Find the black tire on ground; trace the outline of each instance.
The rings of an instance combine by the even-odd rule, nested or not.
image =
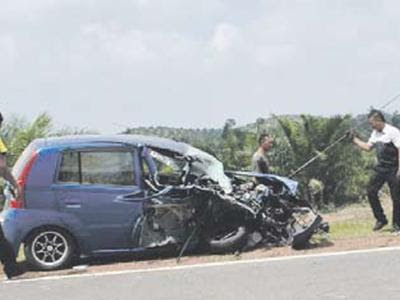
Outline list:
[[[219,253],[232,252],[237,250],[241,248],[244,244],[246,240],[247,234],[247,230],[243,225],[234,229],[232,229],[208,241],[208,246],[209,250],[213,253]]]
[[[292,247],[295,249],[301,249],[305,248],[308,244],[310,239],[315,232],[316,232],[322,221],[322,217],[318,214],[311,224],[306,228],[300,231],[294,232],[293,237]]]
[[[54,227],[43,227],[31,233],[25,242],[24,252],[28,263],[33,269],[45,271],[61,269],[70,265],[75,255],[76,246],[73,239],[69,233],[61,229]]]

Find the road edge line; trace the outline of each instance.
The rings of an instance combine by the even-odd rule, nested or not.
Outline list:
[[[400,246],[394,247],[384,247],[360,250],[354,250],[324,253],[308,254],[286,256],[239,260],[220,262],[204,263],[173,266],[156,268],[140,269],[135,269],[119,271],[114,271],[95,273],[75,274],[52,276],[38,278],[6,280],[2,283],[11,284],[46,281],[68,279],[72,279],[90,277],[97,277],[112,276],[130,274],[149,273],[156,272],[177,271],[191,269],[211,268],[238,265],[265,263],[296,260],[340,256],[362,254],[396,251],[400,251]]]

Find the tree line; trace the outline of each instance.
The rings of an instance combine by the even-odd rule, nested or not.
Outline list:
[[[282,176],[287,176],[344,134],[352,127],[357,127],[357,132],[363,139],[367,139],[371,131],[365,113],[354,117],[347,115],[328,117],[305,115],[275,116],[268,118],[259,118],[253,123],[239,127],[234,119],[228,119],[222,128],[200,129],[173,128],[160,126],[128,128],[122,133],[127,134],[133,134],[152,135],[169,138],[191,144],[213,155],[223,162],[226,170],[250,170],[251,160],[252,155],[257,148],[258,136],[264,132],[274,136],[275,144],[269,155],[272,172]],[[369,175],[369,170],[373,167],[375,156],[370,153],[361,152],[352,145],[349,140],[344,140],[311,164],[295,177],[301,184],[302,194],[318,208],[326,208],[338,206],[351,202],[360,201],[366,197],[366,187]],[[52,117],[44,113],[30,122],[18,117],[14,117],[6,121],[0,133],[9,149],[8,162],[11,167],[22,152],[31,141],[38,138],[76,134],[96,133],[90,130],[74,128],[54,129]],[[400,113],[386,114],[387,121],[398,127],[400,126]]]
[[[226,170],[250,170],[251,160],[252,155],[257,148],[258,135],[266,132],[275,138],[275,146],[269,154],[272,173],[288,177],[292,172],[319,153],[332,143],[344,135],[351,128],[357,127],[357,134],[366,141],[369,137],[371,130],[367,120],[367,114],[361,114],[356,116],[342,115],[326,117],[307,115],[288,115],[259,118],[253,123],[238,127],[235,119],[228,119],[222,128],[212,129],[193,129],[158,127],[145,127],[129,128],[123,133],[134,134],[154,135],[173,139],[191,144],[213,155],[223,162]],[[337,207],[347,203],[361,201],[366,198],[366,186],[376,158],[373,153],[362,152],[353,146],[349,139],[345,140],[320,157],[301,172],[294,179],[300,182],[303,195],[318,208],[328,208]],[[398,112],[384,114],[388,122],[400,128],[400,116]]]

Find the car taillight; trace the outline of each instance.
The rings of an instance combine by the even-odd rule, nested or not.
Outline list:
[[[21,172],[16,180],[18,185],[19,185],[21,193],[16,197],[10,199],[9,204],[9,208],[20,209],[25,207],[25,200],[24,195],[27,178],[38,155],[38,152],[34,152],[23,168]]]
[[[23,201],[19,199],[11,199],[9,203],[9,208],[18,209],[23,208]]]

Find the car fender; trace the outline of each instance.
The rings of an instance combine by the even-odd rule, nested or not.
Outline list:
[[[14,248],[15,253],[18,253],[21,244],[28,238],[31,233],[40,228],[48,226],[53,226],[64,230],[71,234],[82,254],[86,254],[90,252],[90,248],[87,242],[89,236],[89,232],[77,218],[71,214],[42,210],[28,209],[30,210],[18,209],[10,209],[1,213],[2,219],[2,225],[5,236]]]

